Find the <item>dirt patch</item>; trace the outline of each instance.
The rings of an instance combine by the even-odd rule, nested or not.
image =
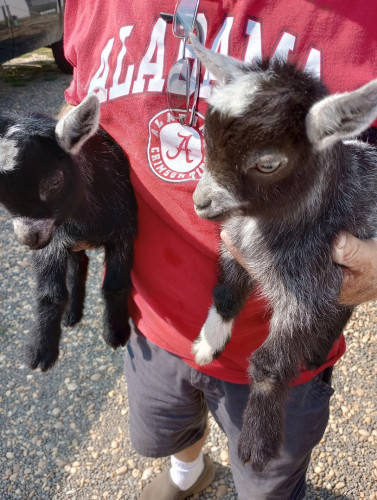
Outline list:
[[[31,81],[35,79],[40,79],[46,81],[50,81],[54,80],[58,77],[57,68],[52,53],[51,49],[43,48],[33,52],[11,60],[0,66],[0,81],[8,84],[14,87],[26,86]]]

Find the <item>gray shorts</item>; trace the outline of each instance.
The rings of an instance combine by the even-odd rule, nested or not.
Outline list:
[[[329,413],[329,401],[333,391],[330,385],[331,369],[326,370],[307,383],[291,388],[286,408],[285,437],[283,447],[279,458],[271,462],[263,473],[255,473],[249,465],[244,466],[238,458],[237,451],[238,439],[242,423],[242,414],[247,402],[249,389],[247,385],[234,384],[222,381],[196,371],[176,356],[163,350],[147,340],[140,332],[133,332],[127,346],[125,368],[130,410],[130,430],[132,443],[137,452],[144,456],[159,457],[172,455],[192,445],[202,437],[206,426],[208,409],[228,438],[229,458],[239,500],[296,500],[304,498],[306,484],[305,477],[312,449],[322,438],[328,421]]]

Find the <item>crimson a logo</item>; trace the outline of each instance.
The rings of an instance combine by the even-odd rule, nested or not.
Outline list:
[[[149,123],[149,135],[147,151],[148,161],[150,167],[157,176],[165,181],[172,182],[198,181],[202,177],[204,160],[204,143],[202,134],[204,123],[204,118],[200,113],[196,113],[197,120],[196,127],[194,128],[181,124],[174,119],[168,110],[164,110],[153,117]]]

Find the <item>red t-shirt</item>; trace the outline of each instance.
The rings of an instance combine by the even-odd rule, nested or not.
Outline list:
[[[218,378],[237,383],[248,383],[247,367],[250,354],[261,345],[268,333],[268,319],[263,301],[252,296],[237,319],[231,339],[222,355],[210,365],[199,367],[194,363],[191,346],[205,320],[212,300],[211,293],[216,282],[219,236],[219,225],[196,217],[193,207],[192,194],[203,171],[203,149],[202,126],[211,81],[207,72],[201,84],[197,126],[193,128],[180,126],[169,114],[166,94],[167,76],[171,67],[181,56],[182,42],[173,36],[171,26],[160,18],[160,12],[174,13],[175,2],[168,0],[114,0],[110,1],[68,0],[66,4],[65,37],[65,54],[75,68],[73,81],[66,93],[67,102],[78,104],[90,92],[97,92],[101,100],[101,124],[124,149],[131,161],[131,179],[137,196],[139,229],[136,242],[131,305],[132,317],[139,328],[152,342],[177,355],[194,368]],[[202,24],[207,47],[249,62],[256,57],[279,54],[316,73],[332,92],[352,90],[377,76],[377,10],[372,2],[349,0],[287,0],[283,2],[272,0],[225,0],[221,2],[202,0],[199,7],[198,21]],[[326,365],[332,365],[345,351],[345,342],[342,336],[334,345]],[[298,382],[306,381],[318,372],[302,372]]]

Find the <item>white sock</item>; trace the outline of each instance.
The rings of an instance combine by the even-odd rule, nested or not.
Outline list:
[[[194,461],[190,462],[185,462],[178,459],[174,456],[171,456],[171,462],[170,475],[173,482],[177,485],[180,490],[184,491],[190,488],[197,480],[203,471],[204,467],[203,452],[200,452],[200,455]]]

